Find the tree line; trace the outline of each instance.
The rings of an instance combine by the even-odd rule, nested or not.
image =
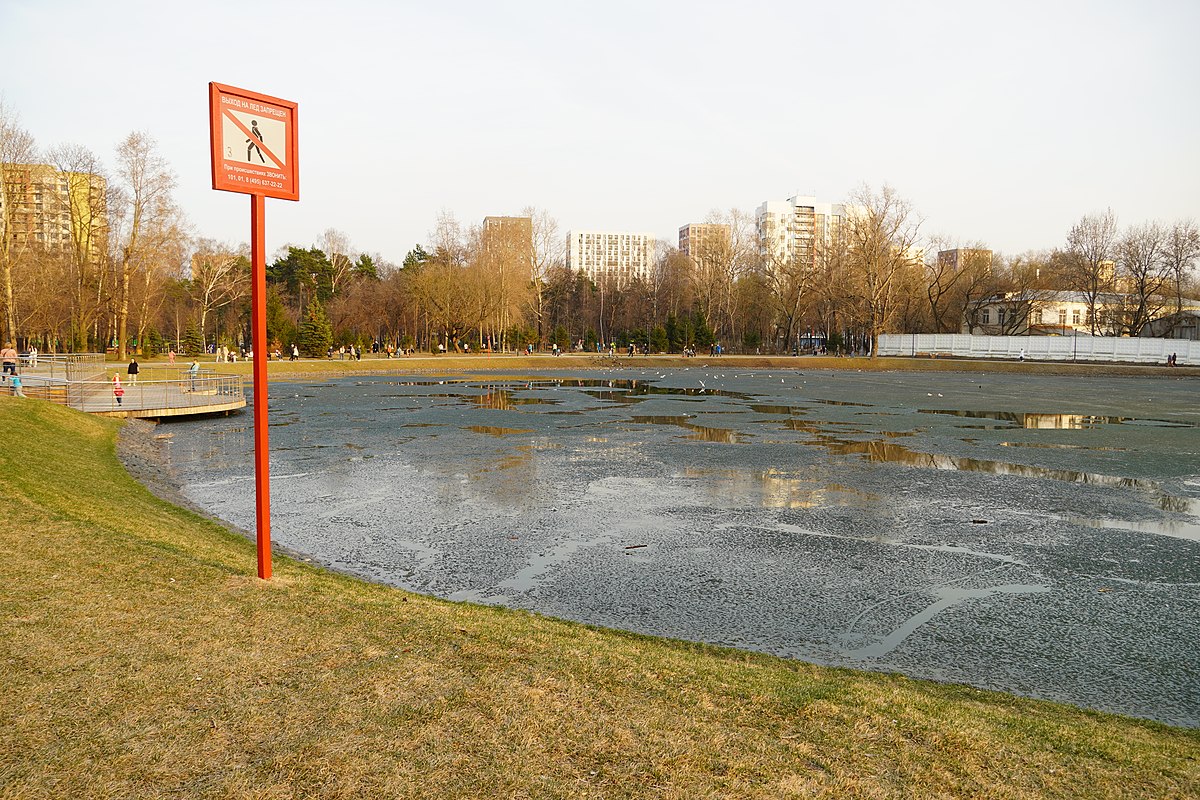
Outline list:
[[[340,346],[402,350],[505,350],[633,345],[656,353],[721,345],[727,351],[783,353],[820,341],[830,349],[869,351],[880,332],[953,332],[979,329],[979,311],[1000,297],[1015,310],[1030,309],[1056,289],[1080,292],[1090,303],[1092,332],[1136,334],[1146,322],[1181,308],[1198,293],[1194,265],[1200,254],[1200,238],[1195,221],[1148,222],[1121,228],[1111,210],[1083,216],[1058,248],[1012,255],[991,252],[979,241],[958,247],[965,256],[953,263],[936,255],[957,243],[921,235],[921,220],[909,202],[887,186],[859,188],[847,201],[847,216],[799,254],[778,255],[763,246],[752,215],[736,209],[710,214],[706,222],[725,226],[729,236],[705,237],[689,255],[661,241],[649,276],[621,284],[594,281],[565,267],[565,236],[548,210],[526,207],[527,227],[495,230],[461,223],[448,211],[439,215],[427,241],[411,248],[400,264],[357,250],[343,233],[330,227],[309,245],[284,246],[267,264],[267,348],[298,348],[310,357]],[[0,222],[5,232],[0,250],[4,339],[47,351],[198,352],[210,346],[251,349],[249,250],[196,235],[173,196],[175,176],[150,137],[134,131],[117,146],[111,171],[87,148],[64,144],[42,153],[10,112],[0,105]],[[49,163],[68,190],[43,194],[44,211],[64,220],[61,237],[53,241],[14,240],[18,198],[29,198],[36,177],[16,166]],[[1123,298],[1115,311],[1105,295],[1119,291]],[[1017,325],[1022,313],[1012,313],[1007,324]]]

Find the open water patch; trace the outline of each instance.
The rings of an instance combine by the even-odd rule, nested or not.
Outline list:
[[[356,574],[442,597],[477,600],[651,634],[726,644],[824,663],[898,671],[1200,727],[1200,640],[1194,608],[1200,607],[1200,479],[1193,468],[1200,443],[1189,386],[1155,381],[1152,394],[1131,380],[1114,389],[1112,379],[824,372],[737,372],[698,369],[593,371],[574,376],[336,379],[272,398],[273,534],[281,544]],[[192,502],[244,528],[253,528],[252,432],[242,417],[172,423],[171,463]]]

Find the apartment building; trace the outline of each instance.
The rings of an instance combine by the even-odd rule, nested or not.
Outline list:
[[[700,224],[692,223],[679,228],[679,250],[685,255],[689,256],[698,261],[702,259],[706,253],[728,251],[731,247],[731,229],[729,225],[708,223]]]
[[[482,245],[485,250],[505,248],[532,254],[533,244],[532,217],[523,216],[488,216],[483,219],[482,234]]]
[[[973,268],[982,266],[985,272],[990,272],[993,260],[993,253],[990,249],[974,248],[955,248],[953,249],[939,251],[937,256],[939,265],[954,273],[959,272],[966,268]]]
[[[620,287],[636,280],[650,281],[654,265],[656,240],[652,234],[628,232],[572,231],[567,234],[567,268],[573,272],[582,272],[595,282]]]
[[[102,177],[85,173],[61,172],[47,164],[5,164],[0,169],[0,234],[7,242],[11,251],[32,250],[63,254],[76,253],[88,258],[99,259],[107,248],[108,225],[106,199],[106,182]]]
[[[829,241],[847,217],[846,205],[821,202],[811,196],[797,195],[781,201],[768,200],[757,208],[755,219],[760,252],[774,264],[800,262],[815,265],[818,246]]]
[[[486,216],[483,221],[481,232],[481,254],[485,260],[495,271],[513,271],[527,279],[531,272],[534,259],[532,221],[532,217]]]

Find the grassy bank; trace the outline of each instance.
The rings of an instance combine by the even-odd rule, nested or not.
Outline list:
[[[676,355],[638,356],[611,356],[585,353],[568,353],[558,357],[547,355],[419,355],[390,359],[369,356],[360,361],[332,359],[302,359],[298,361],[270,361],[268,370],[271,377],[285,378],[390,373],[443,374],[478,371],[513,374],[520,371],[631,368],[667,369],[672,368],[719,369],[723,372],[755,369],[941,372],[956,372],[1085,376],[1200,377],[1200,368],[1108,363],[1026,362],[982,359],[880,357],[875,359],[868,358],[761,356],[684,357]],[[201,366],[225,373],[251,375],[252,364],[248,362],[214,364],[210,355],[201,359]],[[142,361],[144,368],[157,369],[166,366],[165,358]],[[108,369],[122,371],[122,364],[110,360]],[[187,366],[185,359],[174,366],[172,375]]]
[[[507,610],[449,603],[365,583],[279,558],[270,584],[255,580],[253,545],[208,520],[155,499],[122,469],[113,452],[118,424],[43,403],[0,397],[0,472],[5,502],[0,537],[0,797],[677,797],[1200,797],[1200,733],[1045,703],[891,676],[821,668],[774,658],[588,628]]]

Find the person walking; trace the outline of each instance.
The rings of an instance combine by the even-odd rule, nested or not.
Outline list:
[[[23,393],[22,384],[22,380],[19,373],[13,373],[11,380],[13,393],[13,396],[24,398],[27,396]]]
[[[118,406],[122,405],[122,401],[125,391],[120,381],[119,374],[115,372],[112,379],[113,385],[113,394]]]
[[[15,375],[17,371],[18,353],[10,341],[0,351],[0,362],[2,362],[2,376]]]
[[[294,362],[298,360],[299,356],[298,348],[296,344],[292,342],[290,357],[290,361]]]
[[[29,367],[34,368],[38,367],[37,366],[38,351],[35,345],[30,345],[28,353],[29,363]]]
[[[137,382],[137,377],[140,371],[140,367],[135,357],[131,357],[131,360],[127,368],[127,373],[129,381],[132,384]]]

